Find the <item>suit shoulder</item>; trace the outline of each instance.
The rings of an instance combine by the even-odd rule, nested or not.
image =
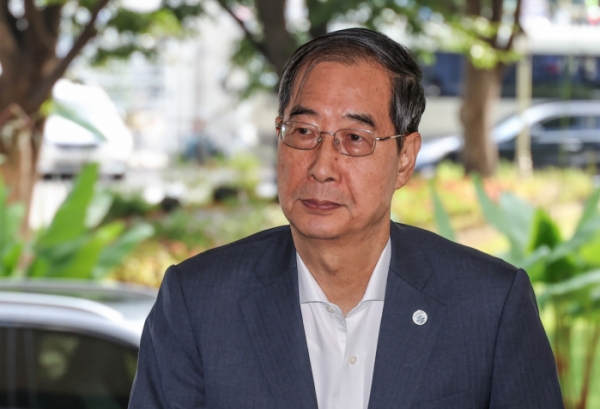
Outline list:
[[[405,234],[410,236],[410,240],[415,247],[424,253],[434,255],[433,257],[428,257],[430,261],[444,264],[448,263],[453,264],[484,265],[490,268],[504,270],[516,273],[517,269],[516,267],[497,257],[492,256],[479,250],[451,241],[437,234],[427,230],[412,226],[400,224],[395,225]]]
[[[448,240],[436,234],[416,227],[401,225],[396,225],[396,234],[405,237],[399,242],[403,243],[402,252],[411,253],[408,257],[416,261],[414,266],[421,266],[420,271],[406,272],[406,276],[413,277],[412,282],[421,283],[426,292],[446,303],[459,299],[478,299],[492,296],[503,299],[510,290],[520,269],[498,258],[469,247]]]
[[[203,270],[207,270],[216,263],[220,265],[229,264],[236,264],[243,260],[252,261],[256,261],[264,249],[279,242],[282,242],[286,237],[291,235],[289,226],[281,226],[262,231],[228,244],[210,249],[189,258],[177,265],[178,270],[184,272],[192,270],[197,271],[199,267]]]

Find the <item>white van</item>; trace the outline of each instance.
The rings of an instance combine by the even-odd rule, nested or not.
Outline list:
[[[127,170],[127,162],[133,150],[133,136],[120,116],[116,107],[102,88],[95,86],[88,86],[61,79],[56,84],[53,89],[53,109],[46,121],[41,151],[37,166],[38,172],[45,178],[61,177],[66,178],[76,175],[84,164],[95,162],[99,164],[99,170],[101,175],[118,179],[123,177]]]

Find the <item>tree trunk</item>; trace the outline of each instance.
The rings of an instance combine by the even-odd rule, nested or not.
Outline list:
[[[492,124],[493,111],[501,92],[501,82],[505,66],[499,62],[493,69],[479,69],[474,66],[471,60],[467,57],[463,94],[463,102],[460,112],[460,119],[463,127],[464,145],[462,156],[462,161],[466,172],[476,172],[485,178],[493,175],[498,163],[498,151],[491,137],[490,131]],[[494,24],[503,24],[505,0],[492,0],[490,5],[492,13],[489,21]],[[466,0],[465,7],[465,14],[470,17],[481,18],[482,14],[482,0]],[[495,34],[490,38],[484,38],[495,50],[509,51],[513,46],[515,32],[514,30],[509,39],[503,44],[499,44],[497,34]],[[518,32],[520,28],[520,20],[521,0],[517,0],[515,8],[512,15],[507,15],[511,20],[510,24],[517,27]]]
[[[0,113],[0,177],[8,188],[8,203],[21,202],[26,206],[26,216],[23,222],[22,231],[26,232],[30,203],[34,186],[37,179],[36,165],[41,143],[43,120],[35,124],[18,105],[14,104]]]
[[[263,27],[263,43],[268,53],[267,57],[272,64],[279,76],[283,73],[283,69],[288,59],[292,54],[297,46],[296,41],[288,31],[286,27],[285,10],[286,1],[260,0],[254,0],[258,15]]]
[[[2,67],[0,78],[0,176],[9,189],[8,202],[22,202],[28,209],[37,177],[36,167],[45,121],[39,111],[43,103],[47,100],[56,81],[61,78],[70,64],[83,48],[96,34],[95,24],[99,13],[111,0],[96,0],[88,22],[76,36],[71,48],[64,57],[60,58],[55,54],[61,18],[62,2],[39,7],[34,0],[23,0],[24,14],[20,19],[27,22],[26,28],[19,28],[19,20],[10,12],[7,0],[0,0],[0,63]]]
[[[492,123],[493,112],[496,102],[500,96],[501,82],[503,67],[499,65],[491,70],[477,69],[469,59],[466,64],[463,102],[460,112],[460,119],[463,127],[464,143],[462,154],[462,160],[466,172],[476,172],[483,177],[491,176],[495,171],[498,161],[498,153],[497,148],[491,138],[490,131]]]

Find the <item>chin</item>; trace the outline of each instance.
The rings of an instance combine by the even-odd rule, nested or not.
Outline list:
[[[338,226],[333,226],[328,223],[325,223],[317,221],[313,221],[309,222],[303,221],[296,223],[290,219],[291,228],[295,230],[301,235],[308,238],[324,240],[330,240],[335,239],[340,237],[344,234]]]

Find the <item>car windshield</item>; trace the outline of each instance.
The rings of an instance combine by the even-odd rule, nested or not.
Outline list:
[[[59,409],[90,409],[94,408],[117,409],[126,409],[137,363],[137,349],[107,340],[76,333],[23,328],[0,328],[0,367],[6,368],[5,377],[0,376],[0,407]]]

